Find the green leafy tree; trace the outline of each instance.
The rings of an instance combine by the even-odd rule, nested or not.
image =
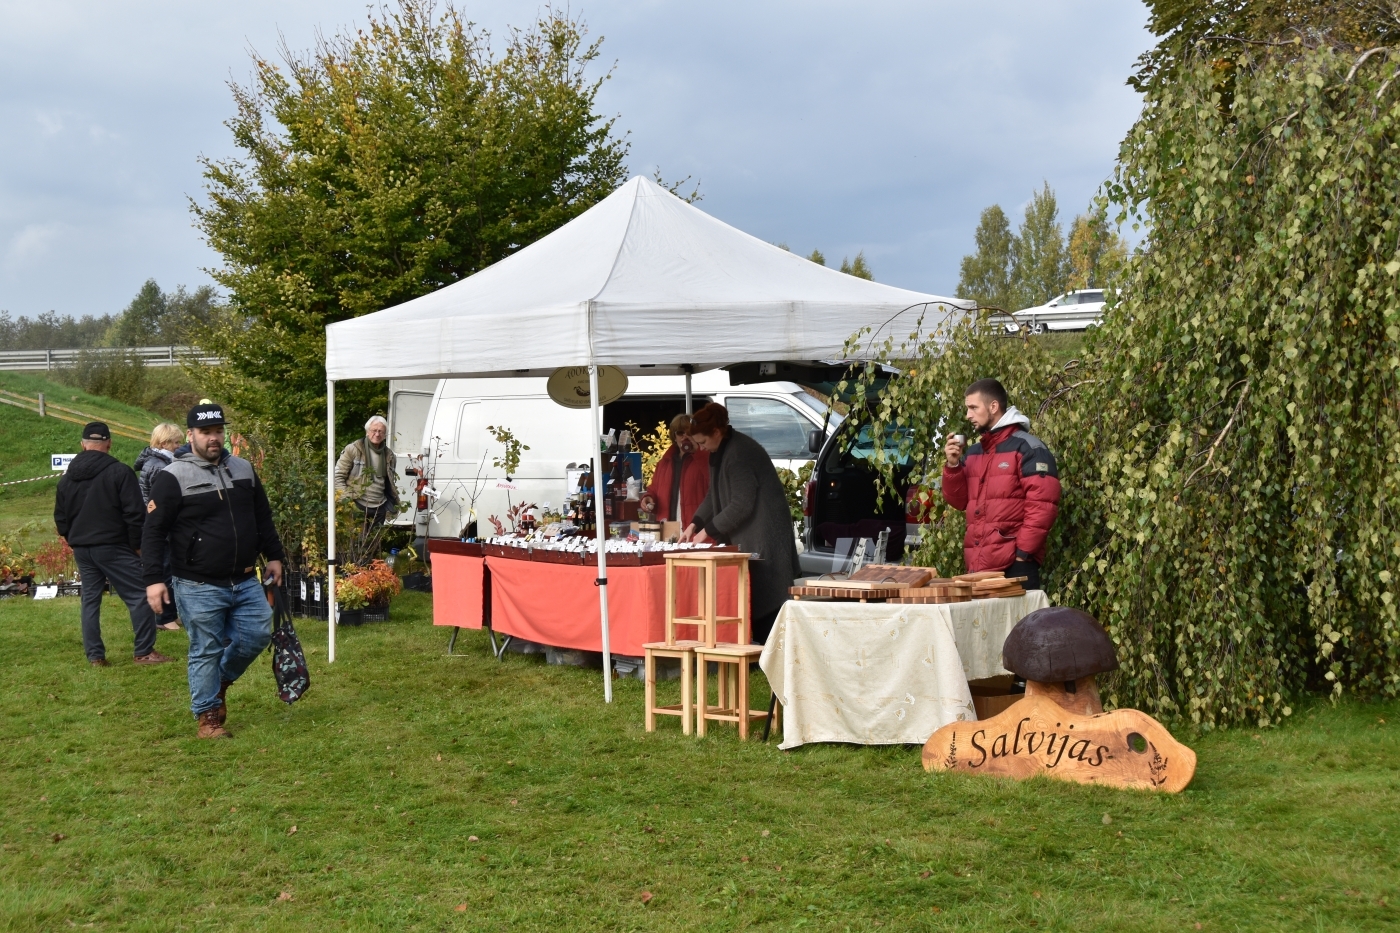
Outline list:
[[[200,344],[228,360],[212,374],[223,397],[274,437],[289,433],[313,438],[324,429],[324,326],[395,305],[465,278],[548,233],[608,195],[624,178],[627,143],[595,109],[602,80],[586,74],[599,53],[578,21],[550,11],[528,30],[512,30],[499,53],[450,6],[438,14],[430,0],[400,0],[397,6],[371,17],[365,30],[325,40],[309,55],[287,54],[283,69],[258,56],[251,85],[232,87],[237,110],[229,125],[242,154],[238,159],[204,161],[207,201],[193,205],[198,224],[224,261],[213,277],[229,292],[233,311],[200,335]],[[343,431],[357,431],[365,413],[384,406],[384,384],[351,382],[338,391]]]
[[[1011,285],[1012,256],[1015,242],[1007,216],[999,205],[993,205],[982,211],[974,237],[976,249],[974,253],[963,257],[956,294],[960,298],[974,299],[980,306],[1010,311],[1016,310]]]
[[[100,346],[115,319],[112,315],[74,317],[70,315],[60,316],[53,310],[31,317],[12,318],[8,311],[0,310],[0,350],[65,349],[81,349]]]
[[[1057,200],[1047,181],[1039,192],[1035,193],[1026,208],[1023,220],[1012,245],[1012,258],[1010,278],[1011,311],[1041,304],[1064,291],[1068,276],[1068,257],[1062,228],[1059,222]]]
[[[1253,33],[1234,45],[1224,69],[1215,44],[1198,44],[1172,61],[1173,80],[1148,83],[1143,115],[1127,136],[1104,198],[1147,233],[1122,275],[1122,295],[1086,339],[1085,358],[1058,368],[1034,357],[1036,343],[1002,339],[974,322],[920,331],[876,349],[888,359],[906,360],[908,378],[870,406],[877,429],[901,432],[911,456],[926,454],[960,421],[959,397],[970,376],[998,375],[1058,456],[1065,496],[1044,571],[1054,602],[1084,607],[1107,625],[1122,668],[1104,682],[1106,701],[1207,727],[1270,724],[1290,715],[1295,697],[1310,689],[1395,697],[1400,691],[1400,631],[1395,592],[1400,569],[1400,464],[1390,440],[1400,429],[1400,256],[1394,219],[1400,209],[1400,89],[1391,52],[1370,35],[1352,46],[1323,19],[1311,33]],[[957,563],[962,518],[939,512],[921,558]]]
[[[106,338],[107,345],[115,347],[138,347],[159,345],[163,320],[168,311],[167,299],[154,279],[148,279],[128,306],[113,325]]]
[[[1065,285],[1068,290],[1112,285],[1126,267],[1128,256],[1126,245],[1118,234],[1110,228],[1104,211],[1096,210],[1076,218],[1071,226],[1067,247],[1068,270]]]
[[[853,261],[843,258],[839,271],[843,273],[867,280],[873,280],[873,274],[866,260],[862,251],[857,254]]]

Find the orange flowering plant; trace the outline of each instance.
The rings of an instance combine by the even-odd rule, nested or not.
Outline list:
[[[376,560],[363,568],[347,564],[346,575],[337,588],[337,600],[342,608],[351,610],[385,604],[394,596],[402,591],[402,584],[399,578],[384,560]]]

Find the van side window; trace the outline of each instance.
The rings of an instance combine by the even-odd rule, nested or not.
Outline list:
[[[390,419],[393,429],[391,440],[391,446],[394,451],[402,455],[416,455],[420,453],[421,441],[432,400],[433,394],[404,391],[394,393],[390,414]]]
[[[484,430],[480,415],[482,405],[476,400],[467,400],[462,403],[457,426],[456,449],[456,458],[463,462],[476,462],[480,456],[481,437]]]
[[[807,435],[814,425],[794,409],[778,399],[732,396],[725,399],[732,427],[756,439],[773,459],[811,458],[807,447]]]

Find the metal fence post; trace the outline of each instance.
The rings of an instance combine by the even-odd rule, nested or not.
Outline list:
[[[38,401],[38,413],[41,418],[46,416],[45,394],[41,392],[37,395]]]

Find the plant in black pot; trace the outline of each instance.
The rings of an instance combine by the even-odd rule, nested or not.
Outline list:
[[[368,622],[389,621],[389,601],[402,590],[402,583],[385,561],[377,560],[362,568],[347,564],[345,577],[337,584],[337,601],[341,608],[339,625],[359,625]]]

